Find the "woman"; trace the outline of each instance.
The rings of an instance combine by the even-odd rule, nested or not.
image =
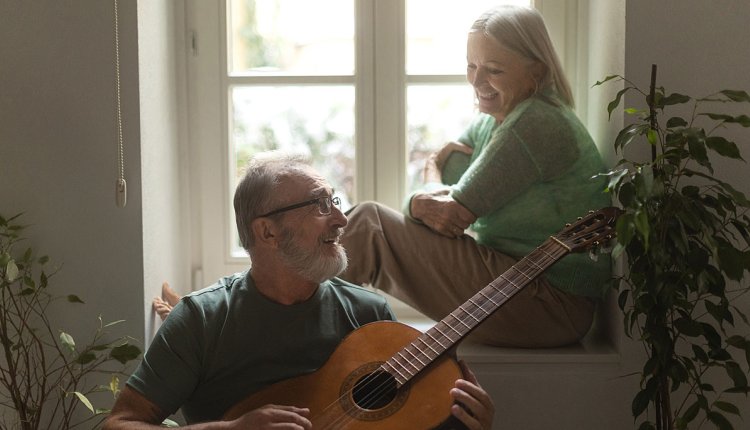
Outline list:
[[[474,88],[479,115],[457,142],[451,142],[430,156],[424,171],[425,187],[408,198],[402,215],[376,203],[362,203],[351,210],[343,241],[350,259],[349,268],[341,277],[357,284],[369,284],[396,297],[437,321],[443,318],[567,224],[592,209],[610,205],[603,181],[590,179],[605,168],[591,137],[572,111],[573,97],[539,12],[530,8],[503,6],[484,13],[471,27],[467,45],[467,79]],[[475,340],[495,345],[527,347],[553,347],[577,342],[588,332],[592,322],[596,301],[604,294],[605,283],[610,277],[610,261],[604,256],[593,262],[585,255],[566,255],[507,302],[472,334]],[[470,226],[473,235],[464,234]]]

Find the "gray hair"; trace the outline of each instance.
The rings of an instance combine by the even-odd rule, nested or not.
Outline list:
[[[485,12],[477,19],[471,27],[471,31],[478,31],[490,36],[505,47],[528,59],[542,63],[545,67],[545,74],[539,84],[539,89],[550,87],[555,91],[562,102],[569,107],[574,107],[574,100],[569,84],[553,46],[543,19],[540,13],[534,8],[508,5],[496,7]]]
[[[300,154],[286,153],[278,151],[270,151],[257,154],[251,158],[246,167],[245,172],[235,191],[234,198],[235,219],[240,240],[243,248],[249,253],[254,242],[254,238],[250,224],[257,217],[272,210],[279,200],[275,190],[284,178],[309,170],[311,165],[308,157]]]

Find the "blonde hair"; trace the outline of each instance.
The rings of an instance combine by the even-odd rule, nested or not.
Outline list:
[[[477,19],[471,27],[471,31],[478,31],[490,36],[505,47],[528,59],[542,63],[544,67],[544,74],[538,84],[539,89],[552,88],[564,104],[570,107],[574,107],[574,101],[571,89],[553,46],[543,19],[540,13],[534,8],[506,5],[496,7],[485,12]]]

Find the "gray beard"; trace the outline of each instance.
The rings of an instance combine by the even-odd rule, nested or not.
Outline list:
[[[337,255],[330,257],[323,256],[320,247],[321,249],[324,245],[321,241],[315,249],[306,249],[296,244],[294,232],[284,229],[282,232],[283,238],[280,244],[280,250],[282,259],[291,270],[301,277],[315,283],[321,283],[330,279],[340,274],[347,268],[348,262],[345,250],[342,246],[337,244]]]

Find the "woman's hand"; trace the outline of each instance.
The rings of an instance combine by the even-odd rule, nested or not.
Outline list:
[[[495,410],[493,401],[489,395],[479,384],[474,374],[463,361],[459,361],[466,379],[460,379],[456,381],[455,387],[451,391],[451,395],[456,403],[452,407],[451,413],[462,422],[471,430],[491,430],[493,422]]]
[[[442,171],[448,158],[454,151],[471,155],[474,149],[460,142],[448,142],[439,150],[433,153],[427,158],[423,172],[423,179],[425,183],[432,182],[442,182]]]
[[[410,205],[410,212],[412,217],[419,220],[431,229],[439,234],[447,237],[454,238],[461,236],[466,228],[476,220],[476,216],[466,208],[451,197],[448,190],[441,190],[431,193],[419,193],[413,196]]]

